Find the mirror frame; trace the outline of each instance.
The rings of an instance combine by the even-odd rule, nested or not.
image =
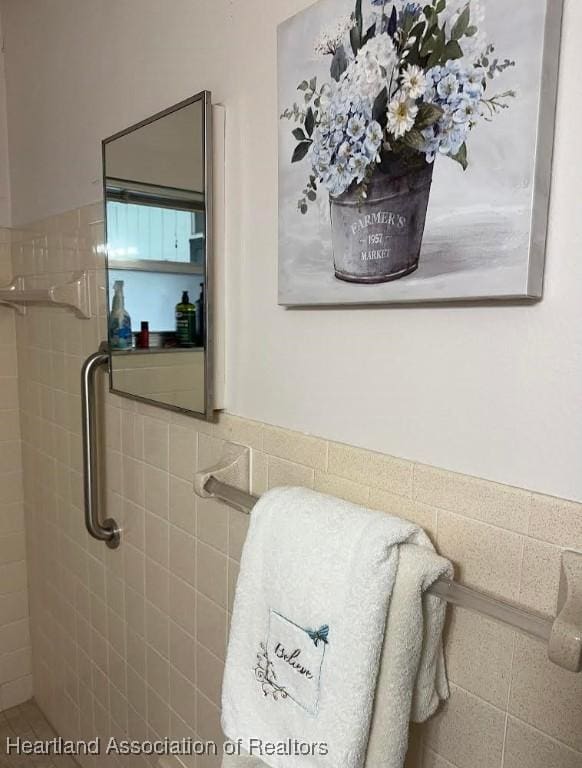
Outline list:
[[[109,278],[110,263],[108,249],[107,204],[106,157],[107,145],[114,141],[196,102],[202,102],[203,110],[204,140],[204,165],[206,245],[204,259],[205,278],[204,327],[204,349],[205,353],[204,368],[204,412],[193,411],[119,390],[114,387],[113,376],[112,353],[107,342],[107,349],[110,361],[109,370],[110,392],[123,397],[187,415],[200,420],[215,421],[214,375],[215,375],[213,310],[214,306],[214,242],[213,219],[213,137],[212,114],[212,93],[205,90],[127,128],[112,135],[102,141],[102,164],[106,285],[107,313],[107,331],[109,339],[109,316],[111,305]]]

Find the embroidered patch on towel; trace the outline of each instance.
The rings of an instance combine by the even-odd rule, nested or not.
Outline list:
[[[266,644],[262,644],[255,670],[255,674],[265,696],[272,696],[274,700],[290,698],[312,715],[317,714],[320,693],[321,671],[326,647],[328,643],[329,628],[326,624],[318,629],[302,628],[275,611],[271,610],[269,618],[269,631]]]

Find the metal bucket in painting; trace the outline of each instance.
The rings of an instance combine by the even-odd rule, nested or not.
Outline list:
[[[332,230],[332,240],[336,278],[350,282],[371,284],[396,280],[416,270],[418,266],[432,181],[433,164],[426,164],[422,168],[398,175],[376,172],[369,185],[366,201],[359,200],[356,192],[349,191],[336,198],[330,198]]]

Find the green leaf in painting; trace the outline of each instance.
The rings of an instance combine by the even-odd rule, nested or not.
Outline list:
[[[430,56],[428,59],[426,66],[427,69],[430,69],[435,66],[439,63],[441,57],[440,52],[436,51],[434,51]]]
[[[305,124],[304,122],[306,132],[308,137],[312,137],[315,126],[315,116],[313,111],[311,107],[309,107],[306,113]]]
[[[418,39],[422,38],[422,36],[425,30],[425,22],[419,22],[413,27],[409,36]]]
[[[459,151],[454,155],[450,155],[451,159],[452,159],[459,163],[466,172],[468,167],[468,163],[467,146],[465,142],[461,147]]]
[[[356,55],[362,46],[362,42],[359,30],[357,26],[354,26],[350,31],[350,41],[353,53]]]
[[[309,84],[309,86],[310,90],[314,92],[316,91],[317,83],[317,77],[313,77],[315,78],[312,78]]]
[[[356,25],[358,29],[360,39],[362,38],[363,30],[363,25],[362,4],[362,0],[356,0],[355,11],[355,17]]]
[[[311,142],[307,141],[304,141],[297,145],[292,157],[292,163],[297,163],[304,159],[308,152]]]
[[[461,39],[465,35],[470,23],[470,7],[467,5],[457,19],[451,31],[451,36],[452,40],[457,41]]]
[[[348,60],[343,45],[340,45],[333,57],[330,70],[331,77],[338,83],[342,75],[346,70],[348,66]]]
[[[398,28],[398,14],[395,6],[393,6],[392,12],[388,23],[388,27],[387,31],[389,36],[393,38]]]
[[[366,44],[370,40],[375,37],[376,31],[376,23],[375,23],[370,26],[365,35],[362,41],[362,46]]]
[[[470,37],[472,37],[476,35],[478,31],[478,27],[473,25],[468,27],[465,33],[465,36]]]
[[[445,38],[444,34],[442,30],[436,30],[437,37],[434,44],[434,47],[426,65],[428,69],[429,69],[436,65],[440,62],[442,57],[445,50]]]
[[[298,90],[305,91],[309,88],[309,83],[305,80],[301,82],[298,87]]]
[[[425,147],[426,141],[424,137],[420,131],[414,128],[405,134],[402,140],[405,145],[413,149],[420,151]]]
[[[443,110],[439,106],[432,104],[424,103],[419,108],[418,114],[415,123],[415,129],[422,130],[429,127],[440,120],[443,114]]]
[[[308,139],[307,138],[302,128],[297,128],[292,131],[292,134],[297,141],[305,141]]]
[[[433,35],[429,35],[425,40],[420,49],[420,54],[423,58],[428,55],[435,50],[436,41]]]
[[[459,59],[463,57],[463,52],[458,42],[454,40],[450,40],[446,45],[444,51],[442,64],[446,63],[446,61],[452,60]]]
[[[387,117],[388,95],[387,88],[385,87],[376,98],[373,107],[372,118],[376,121],[383,127],[385,127],[387,123]]]

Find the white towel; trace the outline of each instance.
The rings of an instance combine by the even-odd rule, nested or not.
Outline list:
[[[223,687],[223,726],[226,736],[274,768],[360,768],[364,765],[389,602],[394,588],[399,560],[399,545],[406,542],[430,546],[426,535],[411,523],[303,489],[272,490],[255,507],[241,563]],[[439,690],[434,693],[434,682],[441,657],[431,643],[413,642],[422,635],[422,608],[415,616],[415,624],[402,635],[417,648],[416,670],[423,654],[423,680],[432,694],[418,696],[418,711],[430,710],[447,686],[439,669]],[[398,732],[395,754],[406,741],[415,677],[414,660],[401,676],[399,700],[390,703],[391,710],[410,699],[402,724],[398,713],[389,725]],[[399,673],[388,667],[382,672],[395,682]],[[439,633],[443,622],[439,620],[432,622]]]
[[[404,544],[400,546],[398,571],[389,610],[377,684],[365,768],[403,768],[408,746],[409,721],[424,722],[435,712],[441,701],[447,699],[449,694],[442,643],[442,634],[446,613],[446,604],[439,598],[425,592],[439,577],[452,578],[454,570],[449,562],[436,554],[429,541],[424,541],[422,546]]]

